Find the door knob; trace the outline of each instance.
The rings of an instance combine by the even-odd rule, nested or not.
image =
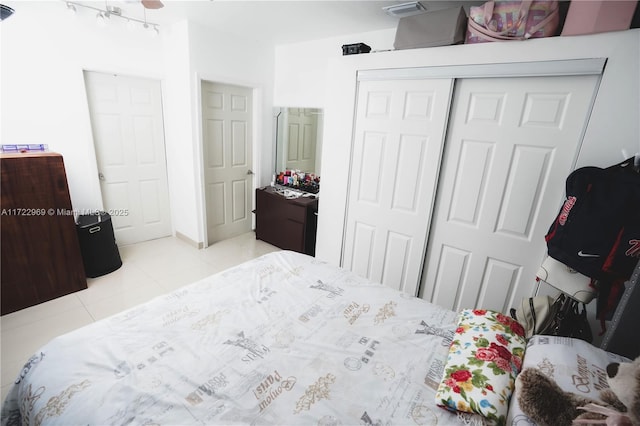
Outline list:
[[[254,172],[250,169],[249,168],[246,174],[249,175],[254,175]]]
[[[104,173],[99,172],[98,176],[100,181],[104,181],[106,180],[104,175],[102,174]]]

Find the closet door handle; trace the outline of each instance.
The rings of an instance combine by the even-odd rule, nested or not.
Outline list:
[[[105,181],[106,179],[103,173],[99,172],[98,176],[100,181]]]

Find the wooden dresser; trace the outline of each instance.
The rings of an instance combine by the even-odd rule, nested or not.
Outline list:
[[[62,155],[54,153],[27,153],[23,154],[0,154],[0,209],[1,279],[0,283],[1,297],[0,302],[2,315],[47,301],[86,288],[87,284],[75,225]]]
[[[296,251],[310,255],[315,255],[318,202],[317,198],[302,197],[294,199],[288,199],[277,193],[273,187],[266,187],[256,189],[256,238],[267,242],[283,249]]]

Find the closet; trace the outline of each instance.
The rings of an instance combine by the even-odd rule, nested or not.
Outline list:
[[[547,253],[544,236],[564,197],[564,179],[577,164],[597,100],[603,94],[599,91],[607,58],[584,53],[589,51],[589,40],[571,39],[568,44],[580,46],[565,58],[534,55],[516,54],[520,42],[508,48],[514,57],[497,55],[497,60],[465,61],[463,53],[479,47],[480,52],[499,49],[491,46],[460,46],[372,55],[336,60],[329,69],[330,88],[325,116],[326,147],[323,153],[323,201],[319,214],[316,257],[342,266],[368,278],[455,310],[466,307],[485,307],[505,312],[517,301],[532,294],[536,271]],[[632,45],[638,45],[638,39],[622,35]],[[462,54],[451,60],[447,53],[454,52]]]
[[[545,245],[543,237],[556,210],[554,201],[562,197],[563,189],[548,184],[562,179],[570,168],[580,142],[599,75],[567,76],[466,78],[429,78],[427,69],[423,79],[395,79],[382,75],[373,80],[359,81],[342,265],[370,279],[415,295],[420,291],[423,297],[440,305],[457,310],[464,306],[480,306],[507,312],[521,277],[534,276],[540,263],[531,262]],[[446,145],[446,154],[442,162],[442,147]]]

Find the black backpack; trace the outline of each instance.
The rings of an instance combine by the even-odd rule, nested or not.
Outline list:
[[[632,158],[608,168],[584,167],[573,171],[566,179],[566,199],[563,205],[545,237],[550,256],[582,274],[595,280],[610,282],[629,279],[640,257],[640,174]]]

